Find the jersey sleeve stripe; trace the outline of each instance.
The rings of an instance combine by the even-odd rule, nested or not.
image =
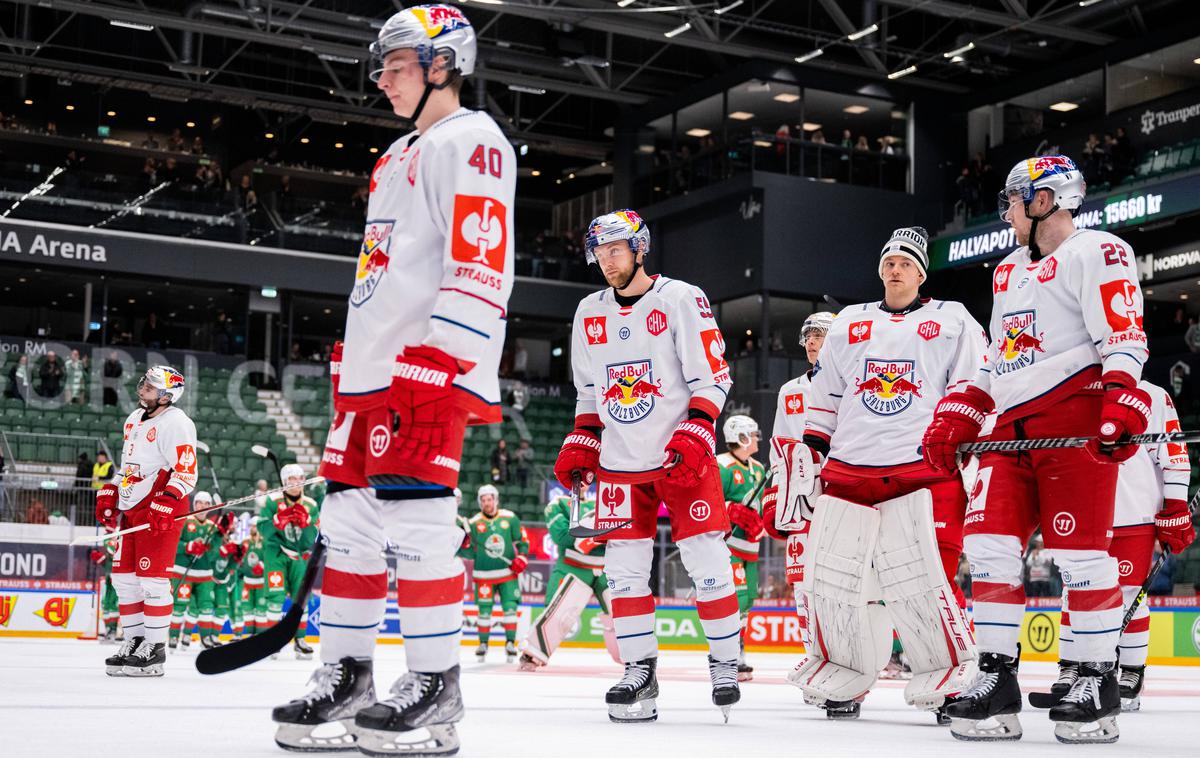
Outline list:
[[[454,292],[477,299],[487,304],[500,311],[501,318],[506,318],[506,310],[499,305],[479,295],[458,288],[448,287],[441,287],[440,291]]]
[[[492,336],[485,332],[457,321],[436,314],[431,316],[432,319],[439,320],[461,328],[481,336],[490,340]]]

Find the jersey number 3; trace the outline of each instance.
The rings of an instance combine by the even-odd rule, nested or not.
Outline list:
[[[500,152],[497,148],[487,148],[485,157],[485,147],[478,144],[468,161],[469,165],[477,169],[480,174],[488,173],[497,178],[501,178],[502,172],[502,156]]]

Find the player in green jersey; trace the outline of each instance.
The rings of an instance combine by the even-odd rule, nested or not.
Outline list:
[[[766,476],[765,467],[752,457],[758,450],[760,432],[758,424],[749,416],[733,415],[728,418],[723,427],[723,434],[728,450],[717,457],[724,496],[732,529],[726,540],[730,553],[742,627],[742,636],[738,666],[738,680],[743,681],[751,679],[753,670],[745,661],[744,638],[748,615],[758,594],[758,572],[759,542],[763,534],[761,495],[759,485]],[[754,493],[753,499],[745,502]]]
[[[499,599],[503,613],[503,625],[506,642],[505,649],[508,662],[514,662],[518,653],[516,642],[517,612],[521,596],[517,577],[528,565],[529,546],[519,520],[513,512],[499,507],[499,492],[493,485],[485,485],[479,488],[477,500],[481,510],[466,523],[467,534],[458,555],[472,560],[476,602],[478,610],[477,625],[479,640],[476,656],[482,662],[486,656],[492,621],[492,610],[495,599]]]
[[[281,481],[286,488],[281,495],[269,496],[259,517],[258,528],[263,538],[267,605],[267,626],[272,626],[281,620],[284,596],[296,599],[317,535],[319,512],[316,502],[303,493],[304,469],[297,464],[290,463],[280,469]],[[306,643],[307,619],[306,612],[294,636],[293,647],[297,658],[303,660],[311,659],[313,649]]]

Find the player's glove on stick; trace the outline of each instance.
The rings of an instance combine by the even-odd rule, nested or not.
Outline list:
[[[1178,499],[1166,499],[1162,508],[1156,515],[1155,520],[1156,538],[1175,554],[1179,554],[1195,540],[1195,533],[1187,503]]]
[[[214,525],[217,531],[223,536],[228,536],[232,529],[236,520],[236,516],[231,512],[227,511],[214,519]]]
[[[97,549],[90,550],[90,557],[93,562],[101,566],[105,562],[107,555],[104,551]]]
[[[1136,386],[1131,377],[1116,372],[1104,374],[1101,381],[1107,388],[1104,394],[1097,438],[1089,442],[1085,448],[1095,460],[1105,463],[1120,463],[1135,455],[1140,446],[1117,444],[1121,438],[1146,432],[1151,412],[1151,398],[1147,393]]]
[[[757,540],[763,531],[763,518],[751,508],[739,502],[732,501],[727,503],[729,520],[734,525],[743,529],[752,541]]]
[[[518,554],[512,559],[510,566],[511,569],[514,574],[520,574],[528,567],[528,559],[523,555]]]
[[[599,468],[601,442],[599,431],[602,427],[598,415],[591,414],[577,416],[575,429],[565,438],[554,466],[555,477],[565,488],[572,489],[572,474],[578,471],[585,487],[592,483]]]
[[[716,440],[713,420],[705,417],[698,417],[683,421],[676,428],[664,449],[663,466],[666,470],[667,477],[684,487],[695,487],[706,477],[710,475],[715,464],[715,448]]]
[[[937,471],[949,474],[958,471],[958,449],[960,445],[977,441],[987,415],[994,410],[995,403],[987,393],[973,386],[968,386],[965,391],[948,393],[936,406],[932,421],[925,431],[922,444],[922,455],[927,464]]]
[[[452,382],[460,370],[457,361],[444,351],[426,346],[406,347],[404,352],[396,358],[387,404],[394,414],[393,442],[401,455],[410,456],[415,460],[425,462],[442,450],[446,431],[446,420],[454,407]]]
[[[198,539],[195,539],[188,543],[186,550],[187,554],[198,557],[204,555],[208,549],[208,544]]]
[[[118,522],[118,509],[117,505],[118,495],[118,490],[116,486],[110,483],[100,488],[96,493],[95,508],[95,513],[97,521],[109,530],[116,530]]]
[[[180,513],[186,507],[178,494],[170,488],[165,488],[163,492],[153,499],[149,506],[150,511],[148,516],[149,530],[152,534],[162,534],[172,529],[175,523],[175,516]]]
[[[779,489],[777,485],[764,488],[762,499],[762,512],[761,521],[766,532],[772,539],[783,540],[787,539],[787,534],[779,530],[776,525],[777,517],[778,497]]]
[[[586,537],[576,539],[574,543],[574,549],[583,554],[588,555],[602,543],[592,538]]]

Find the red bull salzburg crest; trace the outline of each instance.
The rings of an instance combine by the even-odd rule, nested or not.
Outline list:
[[[999,359],[996,363],[995,370],[997,374],[1003,374],[1032,365],[1035,361],[1035,354],[1044,352],[1042,345],[1044,334],[1037,331],[1036,312],[1031,310],[1003,314],[1002,319],[1003,337],[999,349]]]
[[[652,363],[649,359],[617,364],[609,364],[606,368],[608,385],[602,397],[613,420],[623,423],[634,423],[646,417],[654,407],[654,397],[662,398],[661,381],[655,382],[652,372]]]
[[[878,415],[888,416],[897,414],[907,409],[911,404],[914,397],[921,397],[923,381],[916,379],[915,362],[910,360],[873,359],[867,358],[864,363],[864,378],[856,381],[855,396],[861,397],[862,402],[868,410]]]
[[[387,270],[389,262],[390,237],[394,223],[377,221],[368,223],[358,259],[354,285],[350,297],[350,304],[356,307],[361,306],[369,300]]]

